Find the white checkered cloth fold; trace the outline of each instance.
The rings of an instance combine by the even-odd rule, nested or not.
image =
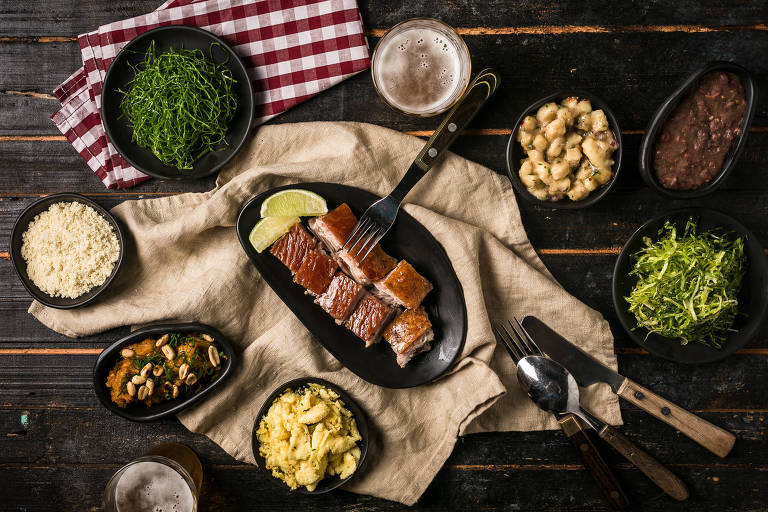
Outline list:
[[[102,83],[107,69],[122,47],[141,33],[161,26],[179,24],[197,26],[218,35],[228,42],[243,60],[254,83],[255,99],[255,124],[260,124],[370,66],[369,52],[356,0],[169,0],[151,13],[104,25],[95,31],[80,35],[78,39],[84,65],[53,91],[62,107],[50,117],[87,164],[108,188],[129,188],[149,178],[129,165],[116,151],[107,138],[100,116]]]

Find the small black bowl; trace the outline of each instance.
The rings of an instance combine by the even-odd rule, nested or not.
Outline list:
[[[150,30],[133,39],[117,55],[106,73],[103,86],[101,116],[108,138],[123,158],[134,167],[146,174],[162,179],[183,180],[198,179],[215,173],[232,159],[246,141],[254,115],[253,86],[242,60],[226,42],[210,32],[192,26],[174,25]],[[121,103],[123,96],[117,89],[126,90],[127,84],[135,77],[131,66],[143,62],[144,55],[153,40],[157,54],[162,54],[171,48],[200,49],[209,60],[211,48],[216,62],[227,60],[227,65],[237,82],[235,88],[238,103],[236,113],[230,124],[226,139],[228,145],[219,151],[209,152],[194,163],[193,169],[183,170],[164,165],[149,149],[140,147],[131,140],[133,130],[126,117],[122,117]]]
[[[699,208],[687,208],[670,212],[648,221],[637,230],[625,244],[615,264],[612,283],[612,294],[614,306],[620,322],[631,338],[639,345],[650,352],[663,358],[683,363],[705,363],[723,359],[742,347],[756,335],[768,309],[768,268],[762,246],[752,233],[739,222],[720,212]],[[738,331],[728,336],[722,349],[716,349],[694,342],[682,346],[679,340],[667,338],[657,334],[648,334],[647,329],[634,329],[637,325],[634,315],[628,311],[628,305],[624,298],[630,294],[637,280],[629,274],[632,268],[631,256],[643,247],[643,237],[654,239],[667,220],[675,224],[680,233],[691,216],[697,223],[697,232],[701,233],[714,230],[726,233],[731,232],[745,237],[745,253],[747,257],[747,268],[738,297],[740,313],[747,314],[737,316],[734,326]]]
[[[757,107],[757,92],[756,81],[748,71],[739,65],[730,62],[716,61],[708,64],[692,73],[661,105],[652,117],[643,137],[640,148],[639,168],[641,176],[645,183],[660,194],[676,199],[689,199],[704,196],[711,193],[722,184],[735,166],[745,146],[750,127]],[[666,188],[658,181],[653,168],[652,155],[656,140],[668,117],[690,90],[698,84],[702,76],[713,71],[724,71],[732,73],[739,77],[744,87],[747,105],[740,129],[740,135],[733,143],[723,163],[720,173],[709,183],[693,190],[673,190]]]
[[[19,215],[12,229],[10,244],[10,256],[16,271],[23,285],[33,298],[45,306],[60,309],[71,309],[86,305],[94,301],[100,294],[106,290],[117,274],[121,265],[125,251],[125,239],[120,225],[116,218],[105,209],[93,201],[81,195],[73,193],[60,193],[47,196],[36,201],[29,206]],[[26,263],[21,255],[22,237],[28,226],[35,216],[46,210],[53,204],[61,202],[78,202],[90,206],[109,222],[117,236],[120,249],[119,255],[111,274],[103,284],[93,288],[81,296],[74,298],[54,297],[47,294],[37,287],[28,276]]]
[[[358,475],[363,465],[369,446],[368,424],[365,415],[362,410],[347,393],[334,384],[323,379],[310,377],[305,377],[292,380],[278,387],[269,395],[260,409],[255,422],[252,434],[252,450],[259,469],[262,473],[268,476],[269,480],[284,490],[301,494],[314,495],[322,494],[332,491]],[[292,491],[284,483],[272,475],[271,471],[266,468],[266,462],[259,452],[259,442],[256,435],[261,420],[267,413],[276,398],[288,389],[297,390],[311,383],[316,383],[335,391],[356,420],[357,427],[362,439],[359,443],[361,453],[356,472],[343,480],[337,475],[322,479],[315,490],[310,492],[304,486]]]
[[[93,373],[94,390],[98,398],[105,407],[112,412],[131,421],[142,422],[153,422],[176,414],[202,400],[225,382],[232,372],[237,361],[237,355],[232,346],[220,331],[208,325],[199,323],[180,323],[155,325],[139,329],[117,341],[104,350],[99,356],[94,366]],[[198,393],[189,397],[170,400],[148,407],[143,404],[134,404],[125,408],[121,408],[111,401],[110,391],[105,384],[109,373],[116,363],[121,358],[120,351],[124,346],[139,342],[148,337],[158,336],[167,333],[206,333],[213,337],[215,342],[226,355],[221,362],[222,368],[219,377]]]
[[[619,124],[613,112],[603,100],[592,93],[581,90],[568,90],[559,91],[537,101],[526,108],[517,120],[507,145],[507,169],[508,177],[520,196],[527,201],[541,206],[562,209],[578,209],[587,207],[596,203],[606,195],[616,183],[622,160],[623,146]],[[573,201],[566,197],[558,201],[551,201],[541,200],[532,195],[521,181],[518,174],[521,160],[527,157],[516,137],[522,122],[525,117],[529,115],[535,116],[536,111],[546,103],[555,102],[559,104],[561,100],[570,96],[574,96],[590,100],[594,110],[602,109],[605,113],[618,146],[612,156],[614,163],[612,168],[613,176],[609,182],[591,193],[586,199],[579,201]]]

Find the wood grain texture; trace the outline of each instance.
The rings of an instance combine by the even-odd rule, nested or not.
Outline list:
[[[607,425],[600,433],[601,438],[609,444],[626,458],[661,489],[667,494],[676,500],[683,501],[689,498],[689,491],[681,479],[652,456],[640,448],[617,430]]]
[[[571,413],[557,419],[562,430],[580,456],[585,468],[591,475],[607,500],[615,510],[621,510],[629,507],[629,501],[621,485],[604,459],[599,450],[590,438],[589,434],[581,424],[577,417]]]
[[[721,362],[692,367],[658,359],[636,346],[617,324],[610,296],[611,271],[619,246],[649,217],[683,205],[715,206],[745,223],[765,246],[768,240],[768,101],[762,98],[744,156],[724,187],[709,198],[683,203],[658,197],[643,185],[637,173],[636,158],[642,132],[655,108],[691,70],[712,59],[740,61],[755,73],[760,90],[768,90],[767,11],[763,2],[718,0],[546,2],[487,0],[482,1],[362,2],[360,7],[371,45],[386,28],[411,16],[433,15],[459,28],[471,50],[475,69],[491,65],[502,73],[503,87],[455,145],[455,152],[504,174],[506,142],[515,120],[526,105],[558,88],[581,87],[599,94],[613,107],[623,129],[625,160],[615,191],[600,203],[584,211],[563,212],[521,202],[522,221],[542,260],[565,289],[599,311],[612,323],[621,372],[703,418],[736,434],[739,440],[723,461],[629,402],[622,401],[623,431],[684,479],[693,494],[683,505],[670,499],[615,453],[600,446],[637,511],[763,511],[768,497],[768,406],[764,384],[768,378],[768,327],[764,326],[748,347]],[[206,467],[201,510],[401,511],[401,505],[341,491],[313,498],[292,495],[272,485],[252,467],[237,462],[207,438],[188,432],[175,420],[136,426],[101,408],[92,390],[91,369],[99,351],[128,331],[128,326],[80,339],[68,339],[44,327],[26,313],[29,302],[8,261],[7,242],[13,220],[24,207],[42,195],[64,190],[84,192],[109,208],[125,200],[207,190],[215,186],[213,178],[194,183],[150,181],[126,193],[107,192],[48,119],[57,107],[51,90],[81,64],[75,36],[105,23],[151,11],[160,0],[51,0],[47,2],[0,2],[0,361],[0,492],[4,492],[2,510],[98,510],[104,483],[117,468],[155,443],[180,440],[198,452]],[[413,511],[604,511],[610,508],[565,437],[559,432],[478,434],[461,438],[445,466]],[[376,95],[365,72],[276,118],[273,123],[334,120],[371,122],[426,138],[439,120],[408,118],[388,109]]]
[[[651,414],[662,421],[679,430],[684,434],[720,457],[725,457],[733,448],[736,438],[733,434],[704,420],[666,399],[630,380],[626,379],[619,389],[617,394]]]

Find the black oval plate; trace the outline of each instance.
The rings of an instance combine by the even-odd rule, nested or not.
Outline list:
[[[105,407],[112,412],[124,418],[138,422],[151,422],[174,415],[200,401],[214,390],[222,385],[231,374],[237,361],[237,355],[232,346],[220,331],[208,325],[199,323],[180,323],[155,325],[139,329],[117,341],[104,350],[99,356],[94,366],[93,373],[94,390],[98,398]],[[121,357],[119,352],[122,347],[142,340],[148,336],[161,335],[168,332],[191,333],[206,333],[212,336],[227,357],[222,359],[222,369],[219,377],[198,393],[190,397],[170,400],[148,407],[143,404],[135,404],[125,408],[121,408],[111,401],[109,389],[105,385],[109,372]]]
[[[653,354],[682,363],[705,363],[723,359],[745,345],[757,332],[768,310],[768,267],[762,246],[752,233],[739,222],[720,212],[699,208],[688,208],[670,212],[648,221],[633,234],[624,246],[616,262],[613,275],[612,292],[614,307],[622,325],[632,339]],[[697,231],[701,233],[708,231],[732,232],[746,237],[745,248],[748,264],[741,291],[738,296],[739,311],[747,315],[738,317],[734,326],[739,331],[729,335],[722,349],[716,349],[697,343],[682,346],[679,341],[654,334],[649,335],[646,329],[634,329],[637,324],[633,314],[628,312],[628,305],[623,298],[629,295],[637,280],[628,274],[632,268],[630,256],[642,247],[642,238],[647,236],[654,240],[667,219],[682,229],[691,216],[697,221]]]
[[[692,73],[661,105],[652,117],[641,142],[640,151],[639,167],[641,176],[646,184],[662,195],[677,199],[689,199],[703,196],[711,193],[722,184],[735,166],[745,146],[749,131],[757,107],[757,89],[755,80],[746,69],[734,63],[721,61],[715,61],[708,64]],[[709,183],[697,189],[684,191],[673,190],[665,188],[656,178],[651,159],[657,137],[667,118],[690,89],[697,85],[702,76],[713,71],[724,71],[732,73],[739,77],[744,87],[747,104],[740,128],[740,135],[733,143],[723,163],[720,173]]]
[[[110,141],[125,160],[143,173],[159,178],[176,180],[197,179],[215,173],[233,158],[245,141],[250,129],[254,114],[253,86],[243,62],[224,40],[209,32],[199,28],[181,25],[173,25],[150,30],[138,36],[128,43],[113,60],[105,76],[103,85],[101,114],[104,127]],[[221,47],[214,47],[213,55],[217,63],[229,58],[227,65],[237,82],[235,89],[238,97],[238,107],[225,139],[229,143],[222,150],[211,152],[198,159],[191,170],[182,170],[162,164],[149,149],[140,147],[131,141],[132,127],[122,113],[120,106],[123,96],[117,89],[125,89],[134,76],[134,72],[130,65],[135,65],[143,61],[145,52],[154,39],[157,54],[166,52],[171,48],[199,49],[210,59],[209,49],[213,43],[219,43]]]
[[[332,318],[307,295],[301,286],[293,282],[290,271],[267,250],[257,254],[248,240],[250,232],[260,217],[260,205],[265,198],[281,190],[297,188],[313,191],[325,197],[329,211],[345,201],[358,217],[379,197],[361,189],[330,183],[301,183],[267,190],[249,201],[240,212],[237,223],[237,232],[241,245],[265,280],[283,301],[335,358],[360,377],[376,385],[391,388],[406,388],[425,384],[437,378],[450,368],[462,351],[467,329],[467,316],[462,287],[442,246],[420,223],[403,210],[399,212],[396,222],[381,243],[384,250],[396,259],[405,259],[435,286],[423,303],[432,323],[435,336],[431,350],[414,358],[403,369],[397,365],[395,355],[388,343],[384,340],[366,349],[363,342],[343,326],[337,325]]]
[[[529,105],[518,118],[507,144],[506,156],[507,160],[507,174],[512,184],[522,198],[531,203],[546,207],[562,209],[580,209],[593,205],[606,196],[616,183],[621,166],[623,151],[623,144],[619,124],[613,112],[606,102],[591,92],[575,89],[567,89],[556,92]],[[540,107],[549,102],[558,102],[570,96],[574,96],[589,99],[595,109],[602,109],[606,115],[617,144],[617,148],[613,154],[614,163],[612,170],[614,175],[608,183],[591,193],[587,198],[580,201],[573,201],[567,198],[556,201],[545,201],[537,198],[529,192],[519,177],[520,161],[526,157],[522,147],[516,139],[521,123],[526,116],[535,114]]]
[[[269,480],[285,490],[301,494],[312,495],[324,494],[342,485],[359,474],[363,465],[368,451],[369,443],[368,425],[366,417],[362,410],[348,394],[336,385],[323,379],[308,377],[304,377],[289,381],[275,389],[269,396],[259,410],[252,432],[252,450],[259,469],[263,474],[267,475]],[[314,491],[308,491],[304,486],[292,491],[284,482],[273,476],[271,470],[266,469],[266,462],[259,452],[259,444],[256,435],[260,421],[267,413],[270,407],[276,398],[289,388],[295,390],[303,387],[310,383],[316,383],[331,389],[336,392],[344,403],[347,409],[352,413],[362,439],[358,444],[361,454],[356,471],[347,478],[342,479],[337,475],[323,479],[318,485]]]
[[[125,238],[119,223],[115,217],[105,209],[93,201],[81,195],[72,193],[61,193],[47,196],[34,202],[19,215],[13,227],[9,246],[11,259],[17,274],[23,285],[33,298],[46,306],[59,309],[70,309],[86,305],[92,302],[109,287],[119,271],[125,251]],[[81,296],[74,298],[54,297],[47,294],[37,287],[28,276],[26,263],[21,255],[22,237],[28,226],[35,216],[46,210],[53,204],[59,202],[78,202],[92,207],[104,218],[110,223],[117,237],[120,248],[119,255],[111,274],[103,284],[90,290]]]

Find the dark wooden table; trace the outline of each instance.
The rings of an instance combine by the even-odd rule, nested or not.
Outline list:
[[[571,86],[589,89],[604,97],[619,117],[625,143],[623,172],[613,192],[599,204],[582,211],[558,211],[521,203],[523,219],[531,241],[551,271],[567,290],[604,314],[612,324],[621,372],[738,435],[733,454],[721,460],[639,409],[622,403],[626,433],[678,473],[692,489],[692,499],[682,505],[662,495],[641,473],[605,449],[637,510],[768,511],[768,342],[765,327],[748,346],[722,362],[688,367],[651,356],[633,344],[619,327],[610,299],[611,270],[619,247],[644,220],[680,205],[710,205],[737,217],[768,246],[768,101],[761,100],[743,159],[725,185],[712,196],[689,202],[664,200],[642,184],[637,172],[637,151],[643,129],[656,107],[690,71],[706,62],[720,59],[737,61],[755,72],[764,99],[768,94],[768,4],[758,0],[597,1],[447,0],[360,2],[371,45],[389,26],[413,16],[435,16],[460,29],[471,51],[475,67],[492,66],[502,74],[502,87],[457,145],[456,152],[504,173],[504,150],[512,124],[524,106],[553,90]],[[200,453],[206,476],[202,504],[204,510],[403,510],[403,505],[340,491],[312,499],[275,490],[255,468],[236,461],[204,436],[190,433],[174,419],[148,425],[127,422],[101,408],[92,389],[91,367],[101,349],[127,331],[127,327],[82,339],[68,339],[45,328],[25,312],[30,301],[12,269],[7,250],[10,229],[19,211],[41,195],[62,191],[83,192],[109,208],[125,200],[211,189],[214,179],[191,183],[150,181],[126,192],[107,191],[48,119],[58,106],[50,91],[81,64],[75,36],[107,22],[151,11],[161,0],[4,0],[0,5],[0,457],[0,510],[98,510],[105,481],[118,467],[158,442],[183,441]],[[608,510],[607,505],[561,432],[475,434],[461,439],[415,510]],[[412,119],[389,110],[375,94],[369,74],[362,73],[281,116],[272,122],[347,120],[372,122],[418,135],[428,135],[437,121]]]

